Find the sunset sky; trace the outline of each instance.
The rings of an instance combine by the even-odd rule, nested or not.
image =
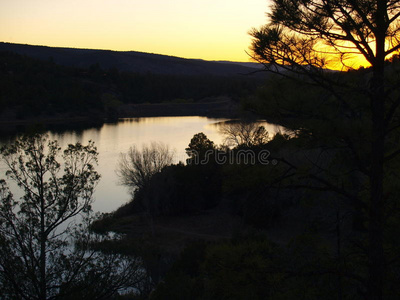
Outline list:
[[[251,39],[247,32],[253,27],[258,27],[266,23],[265,13],[268,9],[268,0],[199,0],[195,1],[187,0],[1,0],[0,9],[0,41],[36,45],[83,48],[119,50],[130,50],[170,55],[188,58],[199,58],[209,60],[249,61],[249,57],[245,52],[249,47]]]

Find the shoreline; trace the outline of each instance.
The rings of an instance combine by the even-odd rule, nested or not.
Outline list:
[[[99,125],[109,121],[116,121],[123,118],[159,117],[188,116],[198,116],[223,118],[230,117],[237,117],[240,112],[239,105],[228,98],[219,101],[191,103],[160,103],[150,104],[146,103],[140,104],[128,104],[122,105],[114,112],[108,115],[104,113],[92,113],[87,115],[77,116],[71,116],[71,112],[67,115],[41,116],[34,118],[19,119],[9,116],[4,118],[4,115],[0,120],[0,127],[3,129],[15,127],[54,125]]]
[[[218,98],[208,102],[186,103],[162,103],[146,104],[148,103],[140,104],[129,104],[125,105],[119,109],[118,116],[120,118],[151,117],[174,116],[193,116],[216,117],[234,117],[238,115],[240,111],[239,104],[234,102],[228,98]]]

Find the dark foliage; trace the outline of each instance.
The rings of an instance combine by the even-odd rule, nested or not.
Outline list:
[[[220,96],[229,96],[235,99],[248,95],[256,89],[262,82],[261,80],[244,76],[233,76],[229,77],[202,75],[166,75],[147,73],[138,73],[124,72],[114,68],[106,70],[102,69],[98,63],[87,69],[57,65],[51,60],[44,61],[8,52],[0,52],[0,112],[9,109],[14,110],[18,120],[30,117],[47,116],[69,113],[74,116],[89,116],[95,114],[106,114],[112,117],[118,115],[118,105],[132,103],[193,102],[207,97]]]
[[[279,246],[260,236],[254,236],[240,237],[229,241],[213,244],[195,243],[187,247],[166,276],[164,281],[157,286],[150,299],[338,299],[337,279],[338,271],[337,265],[332,264],[332,254],[328,252],[329,247],[321,240],[305,235],[298,238],[287,246]],[[351,279],[345,282],[346,288],[346,299],[353,299],[356,292],[350,284]]]

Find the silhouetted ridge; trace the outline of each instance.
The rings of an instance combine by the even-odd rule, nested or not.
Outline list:
[[[205,75],[232,76],[251,73],[255,71],[251,62],[244,65],[241,63],[227,62],[207,61],[196,59],[187,59],[170,56],[131,51],[120,52],[122,51],[63,48],[6,43],[0,42],[0,51],[8,51],[40,59],[45,60],[51,59],[56,63],[61,65],[85,68],[98,63],[104,69],[116,68],[122,71],[126,71],[138,73],[147,73],[177,75]],[[253,64],[256,68],[257,64]]]

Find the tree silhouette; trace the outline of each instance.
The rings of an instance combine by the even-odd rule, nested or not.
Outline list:
[[[385,71],[385,60],[400,50],[399,26],[400,8],[398,1],[340,0],[274,0],[271,6],[267,25],[249,32],[253,38],[251,49],[253,58],[264,64],[267,70],[287,77],[300,79],[308,84],[324,88],[349,114],[349,119],[357,115],[357,110],[352,107],[348,95],[357,91],[364,99],[368,99],[368,121],[364,124],[368,127],[367,147],[363,149],[367,154],[363,156],[350,139],[346,144],[352,151],[354,161],[358,162],[358,168],[369,180],[368,223],[368,277],[366,297],[370,299],[382,299],[386,270],[384,246],[385,206],[389,200],[384,199],[385,191],[384,179],[387,165],[400,151],[392,146],[391,142],[398,133],[396,129],[399,127],[397,111],[400,104],[397,81],[392,82]],[[343,69],[350,69],[353,60],[360,57],[364,58],[371,67],[366,77],[367,82],[356,86],[342,80],[335,80],[339,77],[327,70],[335,64]]]
[[[21,198],[15,199],[4,180],[0,180],[0,291],[2,299],[63,299],[75,297],[81,299],[108,299],[117,294],[120,289],[133,287],[144,279],[144,272],[139,271],[140,265],[139,259],[126,259],[118,254],[105,255],[92,249],[92,244],[102,240],[89,232],[88,227],[92,218],[91,212],[92,194],[100,176],[94,169],[97,159],[97,151],[92,141],[86,146],[79,143],[69,146],[62,154],[63,164],[58,162],[61,149],[56,141],[47,141],[47,136],[35,135],[36,136],[19,138],[12,144],[1,149],[0,154],[8,169],[7,174],[10,180],[14,181],[23,193]]]
[[[188,156],[189,156],[188,163],[198,163],[202,161],[205,157],[206,154],[210,155],[212,150],[213,152],[215,149],[214,142],[208,139],[206,135],[202,132],[195,134],[192,138],[188,146],[185,150]]]
[[[174,153],[169,147],[168,145],[158,142],[153,142],[149,145],[143,145],[141,151],[135,146],[130,147],[127,153],[123,153],[121,154],[116,172],[120,179],[120,183],[130,188],[133,192],[140,188],[145,188],[153,175],[161,171],[165,167],[172,164]]]
[[[219,130],[220,133],[225,136],[224,142],[228,145],[236,147],[243,146],[248,147],[267,144],[266,143],[270,140],[269,135],[264,126],[263,126],[256,122],[227,122],[222,124]]]

